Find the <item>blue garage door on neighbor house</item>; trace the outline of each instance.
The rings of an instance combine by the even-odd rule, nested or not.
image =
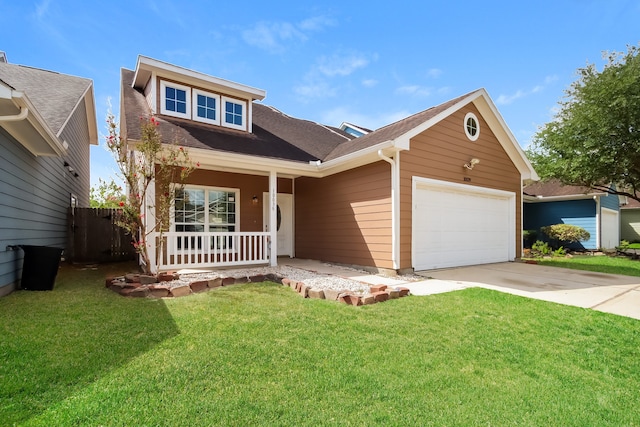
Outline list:
[[[530,203],[524,203],[524,214],[523,222],[525,230],[538,230],[543,226],[562,223],[575,225],[583,228],[589,232],[591,237],[588,241],[578,243],[566,246],[572,249],[582,249],[593,250],[597,249],[596,203],[594,199],[584,199],[580,200],[572,200],[548,202]],[[601,198],[603,206],[605,199],[617,199],[617,197],[609,196]],[[545,240],[543,235],[538,234],[538,239]]]

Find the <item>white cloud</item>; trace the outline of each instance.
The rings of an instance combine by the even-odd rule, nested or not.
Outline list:
[[[346,77],[352,74],[359,69],[366,67],[370,63],[370,59],[365,55],[361,53],[347,53],[339,52],[330,56],[323,56],[318,58],[315,63],[304,76],[302,83],[294,87],[294,93],[305,97],[320,98],[334,97],[339,89],[331,84],[332,79],[339,77]],[[376,85],[377,81],[371,79],[363,81],[363,85]]]
[[[528,90],[519,89],[514,93],[509,95],[505,94],[499,95],[495,101],[497,105],[508,105],[519,99],[541,92],[545,89],[546,85],[551,84],[559,79],[554,75],[545,77],[543,84],[539,84]]]
[[[299,23],[298,26],[301,30],[310,31],[320,31],[327,27],[334,26],[336,25],[336,21],[332,19],[325,16],[318,16],[310,18],[304,20]]]
[[[496,100],[496,104],[501,105],[506,105],[510,104],[516,100],[526,96],[528,93],[521,90],[517,90],[514,94],[508,95],[500,94]],[[529,92],[532,93],[534,92]]]
[[[294,87],[294,92],[298,95],[302,96],[304,99],[315,98],[324,98],[331,97],[335,96],[337,92],[335,88],[331,87],[327,82],[321,81],[309,81]]]
[[[429,69],[426,74],[427,76],[427,77],[436,79],[436,78],[440,77],[443,73],[444,72],[440,69],[436,68],[431,68],[433,69]]]
[[[363,80],[362,81],[362,85],[365,87],[373,87],[379,84],[378,80],[374,79],[365,79]]]
[[[544,81],[545,84],[550,84],[555,82],[559,79],[557,75],[553,75],[551,76],[547,76]]]
[[[369,60],[362,54],[357,53],[345,55],[345,54],[338,53],[328,57],[324,56],[319,58],[316,67],[317,71],[324,75],[329,77],[340,76],[346,76],[351,74],[358,69],[366,67],[369,63]]]
[[[38,4],[36,4],[35,17],[36,19],[40,21],[44,19],[48,12],[51,1],[52,0],[44,0]]]
[[[401,95],[407,95],[421,97],[426,97],[432,94],[432,89],[430,88],[417,85],[407,85],[396,88],[395,93]]]
[[[335,25],[334,21],[324,16],[319,16],[306,19],[298,23],[284,22],[272,22],[262,21],[257,23],[252,27],[242,31],[242,37],[247,44],[254,46],[272,53],[281,53],[286,50],[289,43],[296,42],[303,42],[307,40],[309,32],[320,31],[326,27]]]
[[[307,37],[292,24],[285,22],[275,23],[260,22],[252,28],[242,31],[242,36],[246,43],[272,53],[278,53],[285,50],[285,42],[293,40],[305,41]]]

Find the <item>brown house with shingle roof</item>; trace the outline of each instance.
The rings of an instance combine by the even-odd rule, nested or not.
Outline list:
[[[264,263],[277,264],[277,256],[299,257],[384,270],[419,270],[513,260],[521,254],[522,182],[538,177],[484,89],[477,90],[358,137],[337,128],[299,119],[260,103],[267,94],[263,91],[141,56],[134,71],[122,70],[121,128],[125,138],[133,143],[139,138],[139,118],[154,115],[161,121],[159,129],[168,142],[175,138],[189,149],[190,157],[200,164],[176,202],[160,268],[219,266]]]

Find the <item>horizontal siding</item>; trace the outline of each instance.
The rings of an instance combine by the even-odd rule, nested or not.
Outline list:
[[[296,242],[296,257],[363,266],[382,268],[392,268],[391,253],[391,203],[390,166],[382,161],[321,179],[309,178],[297,178],[295,182]]]
[[[68,240],[67,213],[70,205],[71,195],[75,195],[79,207],[89,206],[90,170],[90,143],[85,101],[82,100],[60,133],[59,140],[66,141],[69,146],[64,157],[35,157],[16,140],[0,128],[0,209],[0,294],[5,293],[2,288],[8,289],[17,283],[21,273],[23,251],[5,251],[7,245],[40,245],[66,248]],[[78,173],[77,177],[67,171],[64,165],[65,161]]]
[[[64,159],[57,157],[35,157],[2,129],[0,129],[0,168],[3,172],[0,176],[0,288],[16,284],[21,274],[22,251],[5,251],[7,245],[40,245],[66,247],[67,241],[67,211],[70,204],[70,193],[80,193],[77,179],[68,173],[63,166]],[[70,135],[67,141],[70,145],[69,153],[75,155],[74,148],[77,142]],[[86,190],[88,200],[88,184]],[[88,151],[88,140],[86,144]],[[86,174],[88,180],[88,170]]]
[[[607,195],[600,197],[601,207],[607,208],[615,211],[619,211],[620,209],[619,197],[616,195],[607,194]]]
[[[620,230],[621,234],[621,239],[626,240],[630,242],[640,242],[640,209],[622,209],[620,214],[621,222],[621,226]]]
[[[532,203],[525,203],[524,208],[524,228],[528,230],[539,230],[541,227],[561,223],[579,226],[589,231],[591,238],[587,241],[567,246],[573,249],[587,249],[592,250],[597,248],[596,209],[596,204],[594,200],[590,199],[585,200],[578,200]],[[538,232],[538,238],[541,240],[547,240],[543,234]]]
[[[269,177],[263,176],[216,171],[203,169],[197,169],[187,177],[186,184],[210,187],[218,187],[240,189],[238,206],[240,210],[240,231],[250,232],[253,231],[264,231],[263,226],[263,199],[262,194],[269,191]],[[277,185],[279,193],[291,194],[292,190],[292,179],[278,178]],[[252,200],[254,195],[258,198],[258,204],[254,205]]]
[[[78,174],[78,177],[74,177],[66,183],[69,187],[69,192],[74,194],[78,198],[78,207],[89,207],[90,175],[90,156],[89,131],[87,119],[85,102],[84,98],[79,104],[67,123],[60,135],[60,139],[66,141],[69,145],[68,154],[63,158],[62,162],[66,161]]]
[[[409,151],[400,153],[400,269],[409,269],[414,266],[411,257],[412,233],[412,178],[415,176],[513,192],[516,194],[516,256],[521,257],[521,175],[475,106],[470,104],[451,115],[411,140]],[[480,128],[480,137],[475,141],[471,141],[467,138],[463,128],[464,116],[471,111],[478,117]],[[467,163],[472,158],[478,158],[481,162],[471,171],[463,168],[463,164]],[[459,243],[464,246],[464,240]]]

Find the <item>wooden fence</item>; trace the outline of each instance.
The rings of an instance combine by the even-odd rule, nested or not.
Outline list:
[[[125,230],[116,224],[118,210],[101,208],[69,208],[68,223],[70,227],[69,238],[69,243],[66,253],[67,260],[79,263],[102,263],[134,260],[138,257],[131,241],[131,236],[127,234]]]

